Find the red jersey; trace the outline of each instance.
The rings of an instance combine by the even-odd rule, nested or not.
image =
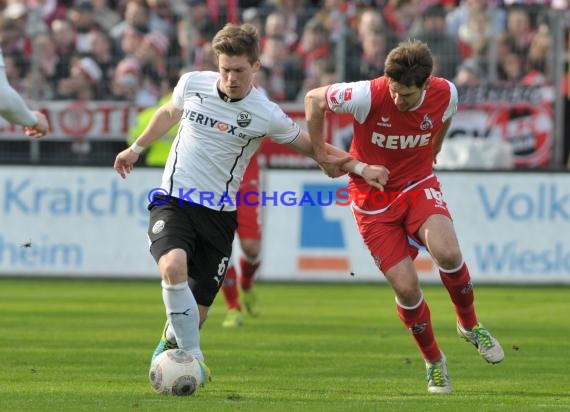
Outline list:
[[[350,153],[353,157],[365,163],[384,166],[391,172],[384,192],[389,196],[394,192],[400,192],[414,183],[427,178],[433,173],[433,155],[432,140],[437,134],[445,121],[452,117],[457,112],[457,89],[452,83],[442,78],[431,77],[428,88],[424,91],[416,107],[404,112],[398,110],[390,94],[387,77],[383,76],[370,81],[364,81],[349,83],[338,83],[330,86],[326,94],[329,109],[336,113],[350,113],[354,115],[353,134]],[[359,192],[359,198],[352,198],[356,207],[366,210],[379,209],[369,201],[376,189],[369,185],[359,176],[350,174],[349,190]],[[364,199],[363,193],[369,193],[368,201]]]
[[[248,165],[245,171],[241,182],[241,186],[252,186],[258,188],[260,183],[260,170],[258,161],[258,157],[257,153],[252,156]]]

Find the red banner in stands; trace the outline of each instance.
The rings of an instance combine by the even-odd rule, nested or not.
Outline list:
[[[459,136],[478,138],[502,138],[508,140],[513,148],[515,164],[524,167],[533,167],[547,165],[551,162],[554,123],[553,116],[553,91],[551,87],[500,85],[480,85],[468,87],[459,88],[459,110],[453,121],[448,135],[449,139]],[[44,140],[79,139],[102,140],[118,140],[125,141],[129,127],[134,121],[138,111],[126,102],[97,102],[53,101],[42,105],[31,104],[44,112],[49,119],[52,131]],[[278,144],[266,139],[260,150],[259,159],[261,167],[283,168],[313,167],[316,163],[287,146]],[[327,141],[348,150],[352,136],[351,116],[347,115],[327,117],[325,134]],[[28,139],[23,135],[22,127],[10,125],[0,117],[0,140],[13,140]],[[304,109],[302,105],[283,105],[284,110],[306,130]]]

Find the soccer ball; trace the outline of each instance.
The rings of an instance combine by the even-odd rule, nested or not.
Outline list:
[[[151,387],[158,393],[182,396],[192,396],[203,382],[202,368],[197,360],[190,352],[180,349],[171,349],[163,352],[152,361],[149,372],[149,379]]]

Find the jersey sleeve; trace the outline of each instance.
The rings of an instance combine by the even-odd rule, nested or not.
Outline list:
[[[290,118],[279,106],[275,105],[274,109],[272,112],[267,135],[277,142],[283,144],[287,144],[291,143],[299,136],[301,131],[299,125]]]
[[[4,66],[0,66],[0,96],[2,97],[0,100],[0,115],[8,121],[8,122],[24,126],[34,126],[38,121],[36,115],[30,110],[20,95],[9,84],[6,76]]]
[[[448,106],[445,111],[443,115],[443,122],[447,121],[449,119],[455,115],[457,111],[458,99],[458,92],[456,87],[453,83],[446,80],[448,82],[450,89],[450,100]]]
[[[188,72],[181,76],[177,84],[174,89],[172,96],[172,101],[176,108],[180,110],[184,110],[184,97],[187,84],[193,72]]]
[[[371,106],[371,94],[370,81],[358,81],[360,82],[340,83],[331,84],[326,92],[326,98],[328,109],[333,112],[338,113],[351,113],[359,123],[363,123],[369,114]]]

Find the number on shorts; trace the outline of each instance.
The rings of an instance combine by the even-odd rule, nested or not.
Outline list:
[[[223,276],[226,270],[227,265],[229,258],[227,257],[223,257],[220,262],[218,266],[218,276]]]

